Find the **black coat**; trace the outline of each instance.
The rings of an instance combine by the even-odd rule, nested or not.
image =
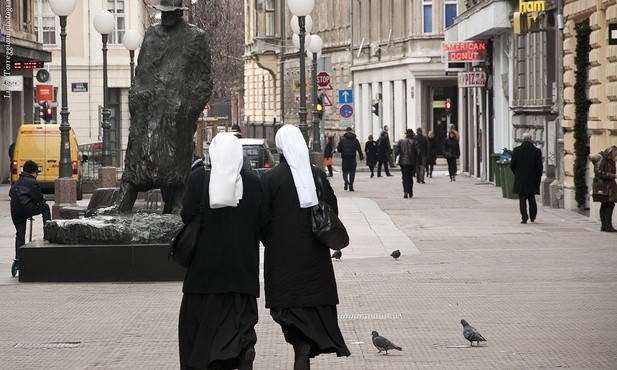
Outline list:
[[[398,145],[399,165],[403,165],[414,166],[417,164],[418,157],[418,153],[416,149],[415,139],[414,139],[408,137],[403,139],[399,140]]]
[[[389,160],[389,156],[392,150],[388,135],[383,133],[382,134],[377,142],[378,148],[378,161],[381,162],[385,162]]]
[[[460,157],[460,148],[458,140],[454,138],[447,137],[444,141],[443,150],[444,157],[448,158],[447,152],[448,153],[452,156],[449,158],[454,158],[456,159]]]
[[[428,147],[427,164],[432,165],[436,165],[437,151],[437,146],[435,138],[428,138]]]
[[[27,219],[37,214],[40,214],[40,205],[46,202],[46,199],[44,198],[39,185],[36,179],[30,173],[22,172],[19,176],[19,178],[12,186],[9,192],[9,195],[11,199],[10,205],[12,221],[15,224],[25,223]]]
[[[368,167],[373,166],[377,163],[378,157],[378,149],[377,145],[375,141],[367,141],[365,144],[365,149],[364,149],[366,156],[366,163]]]
[[[290,168],[287,162],[283,158],[276,167],[264,173],[261,178],[264,189],[266,203],[270,216],[268,231],[263,241],[265,246],[264,269],[266,308],[312,307],[338,304],[337,288],[329,248],[318,241],[313,235],[310,224],[310,208],[300,208],[298,196]],[[326,175],[322,170],[318,169],[323,184],[325,201],[338,213],[337,201]]]
[[[354,132],[346,132],[340,139],[338,144],[337,149],[343,159],[355,159],[356,152],[358,152],[361,161],[364,157],[362,151],[361,146]]]
[[[519,146],[514,148],[510,165],[510,167],[515,176],[513,188],[513,193],[523,195],[540,194],[540,186],[543,169],[541,149],[536,148],[530,141],[525,141]]]
[[[183,293],[205,294],[238,293],[259,297],[259,246],[260,234],[267,224],[264,199],[260,181],[256,174],[242,169],[243,195],[237,207],[226,207],[213,209],[209,208],[209,194],[206,190],[205,210],[202,234],[192,262],[187,271],[183,287]],[[201,166],[191,173],[184,196],[181,214],[183,222],[188,223],[199,211],[203,186],[205,181],[209,185],[210,171]]]
[[[617,202],[617,182],[615,181],[616,167],[616,163],[605,151],[598,153],[599,160],[594,161],[594,177],[592,191],[592,197],[595,202]]]
[[[333,155],[334,149],[333,145],[331,141],[328,141],[325,146],[324,151],[324,158],[331,158]]]

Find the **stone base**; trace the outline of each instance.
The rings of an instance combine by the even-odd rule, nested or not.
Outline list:
[[[103,188],[116,187],[118,186],[117,181],[117,167],[100,167],[98,173],[99,177],[97,185],[98,188]]]
[[[186,270],[167,258],[170,246],[166,244],[116,245],[65,245],[53,244],[44,240],[37,240],[20,247],[20,259],[19,282],[129,282],[152,281],[183,281]]]
[[[56,178],[54,186],[54,195],[55,203],[51,206],[52,215],[52,219],[59,218],[59,208],[62,206],[77,206],[77,181],[73,178]]]

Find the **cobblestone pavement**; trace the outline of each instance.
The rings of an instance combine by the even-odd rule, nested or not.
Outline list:
[[[323,354],[312,361],[313,369],[511,368],[617,368],[617,235],[599,232],[600,223],[573,212],[540,207],[536,223],[520,224],[517,201],[501,198],[501,189],[462,175],[451,183],[442,167],[424,184],[414,184],[414,199],[403,199],[400,175],[371,179],[366,172],[358,173],[354,193],[344,192],[340,172],[331,180],[340,202],[342,217],[349,229],[352,242],[339,262],[334,262],[338,282],[340,326],[352,354],[348,359]],[[177,369],[177,318],[181,297],[181,283],[100,283],[62,284],[20,283],[10,276],[14,230],[9,216],[8,185],[0,185],[0,299],[2,310],[0,345],[0,369]],[[260,300],[256,369],[292,369],[293,352]],[[372,329],[403,347],[403,351],[379,355],[369,339]],[[462,335],[461,318],[473,325],[488,339],[479,347],[471,347]],[[395,248],[404,253],[397,262],[387,255]],[[35,225],[34,238],[42,238],[40,217]]]

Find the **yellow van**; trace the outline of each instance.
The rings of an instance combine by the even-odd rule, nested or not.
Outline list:
[[[16,140],[13,159],[11,165],[11,181],[16,182],[24,164],[27,160],[34,160],[40,167],[40,172],[37,179],[43,192],[48,193],[53,193],[54,189],[55,181],[59,176],[61,137],[60,124],[22,124],[19,129]],[[77,199],[81,200],[83,196],[81,177],[81,163],[78,157],[78,147],[76,138],[72,127],[69,132],[70,152],[70,158],[72,169],[72,177],[77,180]]]

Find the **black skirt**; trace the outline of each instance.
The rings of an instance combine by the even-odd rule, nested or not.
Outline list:
[[[350,356],[350,352],[346,345],[338,325],[336,304],[326,306],[293,308],[272,308],[270,312],[272,317],[282,328],[286,341],[294,346],[303,342],[307,342],[311,345],[310,357],[314,357],[322,353],[336,353],[338,357],[345,356]]]
[[[244,294],[230,294],[184,294],[179,315],[179,343],[180,365],[182,369],[208,369],[214,362],[227,368],[236,368],[244,350],[255,345],[257,338],[254,328],[258,321],[257,302],[256,297]]]

